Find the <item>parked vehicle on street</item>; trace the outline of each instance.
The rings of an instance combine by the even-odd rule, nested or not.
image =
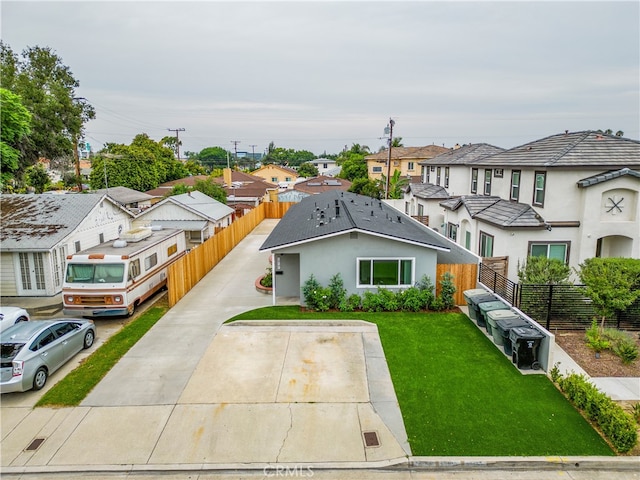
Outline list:
[[[0,393],[21,392],[32,389],[39,390],[44,387],[49,376],[61,367],[83,349],[88,349],[93,345],[96,335],[95,325],[92,320],[63,318],[54,320],[37,320],[19,323],[10,327],[0,334],[0,358],[1,362],[0,377]]]
[[[168,267],[186,253],[186,240],[184,230],[155,227],[147,228],[143,227],[121,234],[118,240],[103,243],[94,247],[67,256],[66,271],[62,290],[63,296],[63,314],[76,317],[91,317],[132,315],[138,305],[161,289],[166,286]]]
[[[19,322],[29,321],[30,319],[29,313],[23,308],[14,306],[0,306],[0,332],[1,332]]]

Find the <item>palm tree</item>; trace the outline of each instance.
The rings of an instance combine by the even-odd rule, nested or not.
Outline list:
[[[409,184],[409,178],[405,177],[401,177],[401,173],[399,170],[395,170],[393,174],[389,179],[388,194],[388,199],[399,199],[403,198],[403,188]],[[381,183],[386,186],[386,177],[382,175]]]

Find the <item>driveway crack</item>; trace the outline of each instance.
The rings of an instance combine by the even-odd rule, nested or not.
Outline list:
[[[276,457],[275,464],[279,463],[280,454],[281,455],[287,440],[290,432],[291,432],[293,425],[292,403],[288,403],[288,407],[290,420],[290,424],[288,429],[284,437],[281,445]]]

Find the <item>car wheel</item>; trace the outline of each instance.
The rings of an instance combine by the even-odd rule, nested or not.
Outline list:
[[[83,348],[86,349],[90,348],[93,345],[95,337],[95,334],[93,330],[88,330],[85,335],[84,338]]]
[[[36,372],[34,378],[33,384],[33,388],[34,390],[38,390],[42,389],[45,385],[48,377],[48,374],[46,368],[42,367],[40,367]]]
[[[15,322],[16,324],[22,322],[28,321],[27,317],[24,316],[20,316]]]

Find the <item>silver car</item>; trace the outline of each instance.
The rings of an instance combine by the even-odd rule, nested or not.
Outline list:
[[[20,307],[12,306],[0,306],[0,332],[1,332],[12,326],[17,323],[30,320],[30,316],[26,310]]]
[[[80,351],[91,347],[95,339],[95,326],[93,321],[82,319],[63,319],[22,322],[8,328],[0,334],[1,362],[0,393],[20,392],[32,389],[39,390],[45,386],[48,376],[57,370]]]

